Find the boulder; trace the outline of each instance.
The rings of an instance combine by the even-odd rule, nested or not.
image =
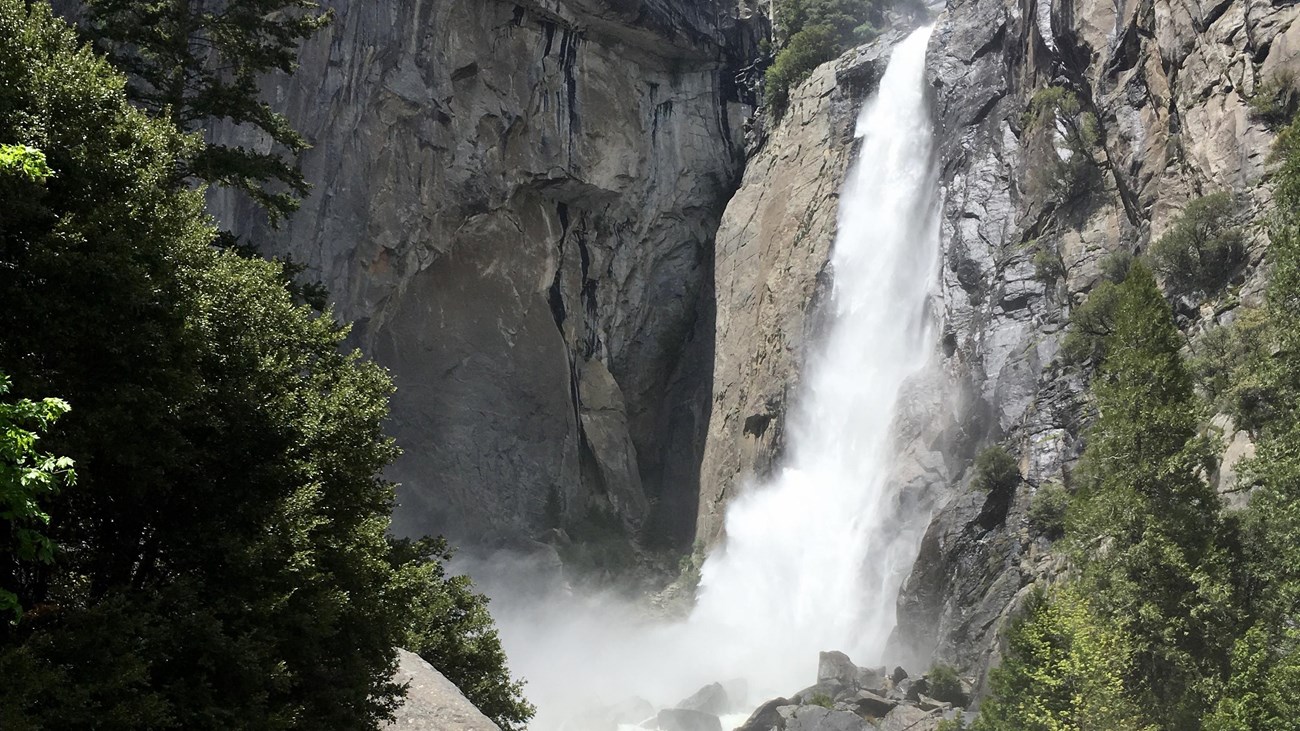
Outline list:
[[[877,731],[922,731],[933,727],[926,720],[933,720],[936,726],[939,719],[938,714],[933,715],[914,706],[908,705],[900,705],[895,708],[884,718],[879,726]]]
[[[722,731],[721,721],[716,715],[694,710],[677,708],[661,710],[657,716],[657,724],[659,731]]]
[[[785,731],[865,731],[869,728],[864,720],[852,712],[830,709],[819,706],[799,706],[786,722]]]
[[[848,687],[856,687],[859,679],[859,668],[853,664],[846,654],[836,651],[820,652],[817,680],[819,684],[829,682]]]
[[[727,712],[732,703],[725,688],[719,683],[713,683],[703,687],[689,697],[677,703],[675,707],[679,709],[693,710],[716,715],[720,715]]]
[[[400,707],[395,711],[394,720],[386,725],[385,729],[408,731],[500,731],[499,727],[479,711],[460,691],[454,684],[416,654],[399,649],[399,662],[393,681],[407,686],[407,694]]]
[[[890,699],[867,690],[861,690],[849,702],[860,716],[876,718],[883,718],[899,704],[898,700]]]
[[[916,706],[922,710],[927,711],[947,711],[953,707],[952,703],[944,701],[940,701],[924,694],[920,694],[916,702]]]
[[[766,702],[759,706],[742,725],[734,731],[781,731],[785,729],[786,718],[779,709],[791,706],[791,702],[785,698],[777,698]]]
[[[833,701],[842,699],[857,690],[834,681],[824,681],[803,689],[790,698],[794,703],[802,705],[810,704],[819,696],[824,696]]]
[[[880,693],[887,687],[888,676],[884,667],[878,667],[876,668],[859,668],[857,674],[856,684],[858,688]]]

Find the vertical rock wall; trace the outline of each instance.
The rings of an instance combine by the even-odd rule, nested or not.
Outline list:
[[[932,522],[911,577],[900,595],[895,651],[915,664],[944,659],[981,675],[996,661],[998,636],[1031,581],[1050,577],[1061,568],[1047,541],[1032,534],[1025,514],[1036,490],[1049,482],[1067,483],[1090,416],[1086,397],[1087,369],[1066,368],[1058,356],[1068,314],[1099,281],[1104,259],[1117,251],[1139,252],[1162,234],[1190,199],[1221,190],[1239,195],[1252,244],[1249,263],[1234,275],[1233,294],[1199,308],[1180,301],[1179,322],[1192,336],[1215,322],[1230,320],[1237,304],[1259,302],[1265,234],[1258,225],[1270,197],[1264,183],[1271,133],[1250,115],[1247,103],[1259,84],[1280,68],[1295,68],[1294,5],[1242,0],[1183,5],[1141,0],[1113,3],[1088,0],[953,0],[939,21],[931,46],[944,189],[942,294],[944,397],[954,410],[932,428],[946,428],[956,435],[947,452],[965,468],[979,446],[999,441],[1020,457],[1023,482],[1013,495],[976,495],[965,488],[970,474],[954,473],[953,498]],[[1037,89],[1066,86],[1097,119],[1097,187],[1089,195],[1065,200],[1042,189],[1035,174],[1062,155],[1058,145],[1037,142],[1027,112]],[[1044,249],[1055,253],[1059,272],[1047,272],[1034,255]]]
[[[332,2],[336,22],[303,50],[301,70],[274,90],[274,99],[315,146],[303,158],[304,175],[317,186],[300,211],[281,231],[270,231],[255,210],[231,195],[213,194],[218,215],[242,235],[304,263],[330,289],[340,317],[357,322],[354,340],[392,372],[398,387],[390,428],[405,453],[390,473],[401,485],[394,529],[407,534],[444,533],[478,544],[615,515],[630,535],[646,531],[669,544],[690,544],[695,514],[697,471],[710,391],[713,234],[743,165],[739,147],[747,106],[734,82],[736,71],[752,55],[764,21],[733,0],[388,0],[362,3]]]

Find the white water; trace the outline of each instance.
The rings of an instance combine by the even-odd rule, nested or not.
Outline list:
[[[862,139],[861,153],[842,192],[838,234],[832,256],[834,283],[831,324],[822,351],[809,365],[806,393],[792,418],[789,463],[768,484],[751,486],[727,510],[725,547],[711,555],[703,566],[697,605],[687,621],[669,625],[637,622],[625,608],[605,601],[573,599],[562,607],[531,602],[517,608],[497,590],[496,611],[513,671],[529,679],[528,694],[542,708],[534,728],[556,728],[573,710],[640,695],[658,706],[672,704],[705,683],[744,677],[751,687],[751,702],[796,691],[814,682],[818,651],[838,648],[863,665],[881,662],[885,643],[895,623],[894,604],[899,586],[914,557],[918,536],[901,528],[890,483],[890,427],[901,385],[924,364],[932,344],[925,302],[938,265],[936,177],[932,162],[932,128],[924,95],[924,66],[929,29],[918,30],[896,47],[878,92],[861,110],[856,131]]]
[[[890,534],[898,518],[887,479],[892,465],[890,427],[903,380],[923,366],[931,345],[925,301],[938,264],[936,178],[932,163],[932,127],[924,94],[924,60],[929,28],[916,31],[896,48],[877,95],[861,109],[856,132],[863,140],[858,161],[842,191],[838,233],[832,256],[834,280],[833,320],[823,354],[812,363],[807,392],[792,426],[790,461],[774,482],[733,502],[727,513],[725,551],[704,564],[698,604],[691,621],[728,627],[726,647],[737,654],[738,667],[762,667],[771,661],[772,641],[784,644],[778,656],[815,670],[816,650],[838,648],[863,663],[878,661],[894,624],[896,591],[914,556],[913,536]]]

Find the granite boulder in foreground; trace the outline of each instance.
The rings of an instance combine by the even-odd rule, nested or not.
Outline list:
[[[394,678],[396,682],[408,684],[407,695],[402,706],[395,711],[395,720],[387,725],[385,729],[408,731],[500,731],[499,727],[479,711],[460,691],[454,684],[416,654],[399,649],[399,663]]]

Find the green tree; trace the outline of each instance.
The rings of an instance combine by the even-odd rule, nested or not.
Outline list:
[[[1232,655],[1232,672],[1224,692],[1206,726],[1213,731],[1293,731],[1300,728],[1300,628],[1300,422],[1300,309],[1300,167],[1299,127],[1294,123],[1281,133],[1275,153],[1280,163],[1275,188],[1276,215],[1270,230],[1271,274],[1263,323],[1249,331],[1258,344],[1232,376],[1232,389],[1251,392],[1262,406],[1249,411],[1257,445],[1256,457],[1242,466],[1243,480],[1255,488],[1243,519],[1242,594],[1249,629],[1237,639]]]
[[[765,75],[764,86],[765,102],[779,114],[784,111],[790,90],[807,79],[818,65],[834,59],[853,44],[866,42],[876,35],[874,24],[880,21],[884,3],[880,0],[778,0],[775,4],[775,20],[778,42],[781,48]]]
[[[1067,585],[1048,594],[1038,589],[1031,593],[1007,637],[1007,651],[1000,666],[991,673],[991,693],[971,729],[978,731],[1142,731],[1155,728],[1144,723],[1125,685],[1132,666],[1133,653],[1128,636],[1098,615],[1079,586]]]
[[[0,0],[0,141],[42,150],[52,173],[43,186],[0,182],[0,365],[12,376],[15,395],[58,393],[77,405],[48,437],[51,452],[76,457],[78,481],[44,500],[49,537],[62,548],[53,565],[35,564],[18,576],[14,592],[34,606],[17,625],[0,627],[0,728],[371,729],[401,693],[390,681],[396,646],[407,630],[402,608],[392,601],[387,529],[393,489],[377,475],[396,452],[382,430],[392,385],[383,370],[340,348],[347,330],[293,302],[279,264],[240,257],[212,247],[216,232],[203,210],[202,193],[175,186],[175,161],[194,153],[200,141],[129,106],[122,76],[95,55],[42,3]]]
[[[974,472],[971,481],[971,488],[978,491],[1001,493],[1012,490],[1021,480],[1019,465],[1013,456],[1000,446],[993,446],[984,450],[976,457],[973,467]]]
[[[469,579],[463,576],[446,576],[445,563],[453,557],[444,540],[428,538],[419,541],[395,540],[390,560],[396,575],[393,589],[408,618],[408,630],[402,642],[404,647],[418,654],[456,684],[471,702],[505,731],[523,731],[536,709],[523,698],[523,682],[511,679],[499,637],[487,608],[488,598],[474,591]]]
[[[332,19],[314,0],[85,0],[85,28],[101,50],[128,74],[130,98],[154,116],[167,118],[184,131],[198,131],[227,121],[276,146],[272,151],[213,142],[189,149],[181,159],[180,175],[244,191],[269,213],[272,223],[296,210],[310,188],[293,159],[309,146],[284,115],[276,112],[259,97],[258,80],[271,72],[291,73],[296,67],[299,46]]]
[[[5,544],[4,563],[0,568],[0,613],[12,612],[15,619],[21,617],[22,605],[19,595],[5,587],[15,585],[25,562],[39,561],[47,564],[53,561],[55,546],[44,532],[51,518],[42,506],[45,499],[63,487],[76,484],[72,459],[42,453],[36,448],[40,434],[70,410],[68,403],[56,398],[45,398],[38,402],[26,399],[11,403],[0,402],[0,521],[0,533]],[[9,378],[0,372],[0,396],[6,395],[10,388]],[[5,151],[0,148],[0,162]]]
[[[1116,291],[1112,332],[1105,338],[1105,359],[1092,383],[1099,413],[1079,470],[1081,487],[1070,512],[1068,530],[1075,564],[1081,567],[1083,587],[1093,599],[1095,610],[1130,638],[1133,654],[1131,686],[1147,706],[1158,710],[1163,728],[1196,729],[1218,682],[1224,678],[1235,620],[1227,551],[1228,533],[1219,517],[1219,497],[1202,476],[1213,470],[1210,442],[1198,435],[1199,411],[1190,376],[1179,354],[1182,339],[1150,271],[1139,261]]]
[[[1233,224],[1237,206],[1230,194],[1220,192],[1193,200],[1165,234],[1150,247],[1150,258],[1153,268],[1162,275],[1170,291],[1180,294],[1199,292],[1211,294],[1223,286],[1229,276],[1245,258],[1245,242],[1241,230]]]

